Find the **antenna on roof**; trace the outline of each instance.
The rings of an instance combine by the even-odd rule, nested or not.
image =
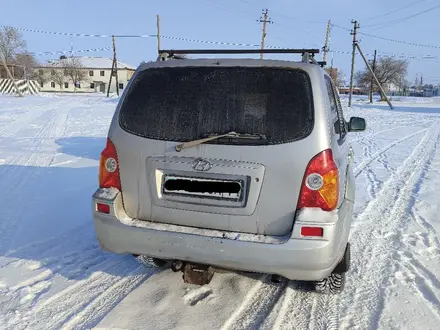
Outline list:
[[[73,55],[73,38],[71,35],[70,40],[71,38],[71,43],[70,56],[72,59]]]

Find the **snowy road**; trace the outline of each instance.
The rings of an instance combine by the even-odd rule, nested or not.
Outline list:
[[[97,185],[97,165],[116,100],[93,96],[28,97],[23,99],[0,95],[0,329],[314,329],[437,329],[440,322],[440,215],[438,191],[440,184],[440,99],[404,99],[395,101],[396,108],[393,112],[384,105],[369,105],[360,100],[344,116],[358,115],[366,118],[368,127],[365,133],[352,134],[351,139],[356,155],[355,173],[357,185],[357,197],[350,241],[352,245],[352,266],[345,291],[339,296],[325,296],[306,292],[301,284],[294,282],[271,283],[267,276],[256,274],[217,273],[209,286],[199,287],[183,284],[180,275],[167,270],[158,271],[140,266],[129,256],[114,255],[100,250],[95,237],[90,210],[90,198]]]

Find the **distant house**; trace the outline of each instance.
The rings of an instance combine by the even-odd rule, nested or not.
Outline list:
[[[107,92],[113,61],[111,58],[99,57],[74,57],[75,60],[81,64],[81,69],[84,73],[84,78],[76,86],[76,92],[103,93]],[[41,76],[46,77],[39,82],[41,92],[74,92],[75,88],[74,84],[66,73],[66,64],[69,63],[70,58],[62,57],[57,60],[50,60],[46,65],[35,67],[34,70]],[[117,74],[120,93],[122,92],[131,78],[135,70],[132,66],[118,61],[117,64]],[[116,78],[114,73],[110,88],[110,92],[116,92]],[[64,77],[61,87],[55,78],[56,74],[62,72]]]
[[[353,87],[353,95],[359,95],[366,94],[366,91],[364,89],[357,87]],[[338,89],[339,93],[342,94],[349,94],[350,88],[349,86],[340,86]]]

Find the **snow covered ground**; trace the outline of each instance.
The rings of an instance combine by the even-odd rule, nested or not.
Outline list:
[[[354,108],[346,111],[345,116],[359,115],[367,119],[367,132],[350,135],[356,155],[357,201],[351,235],[352,251],[352,265],[346,289],[341,296],[326,296],[305,292],[298,283],[285,281],[277,285],[271,283],[265,275],[251,274],[217,273],[209,286],[201,287],[183,284],[180,275],[167,270],[156,271],[137,264],[133,258],[103,252],[98,247],[91,218],[90,199],[97,185],[99,156],[117,100],[94,96],[60,96],[19,98],[0,95],[0,329],[258,329],[439,329],[440,319],[440,216],[438,191],[440,186],[440,99],[419,99],[401,98],[395,101],[396,108],[392,111],[384,104],[369,105],[362,97],[356,99]]]

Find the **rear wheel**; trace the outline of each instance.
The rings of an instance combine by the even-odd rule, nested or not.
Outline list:
[[[342,259],[333,271],[327,278],[314,282],[315,291],[319,293],[323,293],[338,294],[342,292],[345,286],[346,278],[345,274],[349,270],[350,264],[350,245],[351,244],[347,243],[344,255]]]
[[[156,268],[160,268],[164,267],[167,263],[166,261],[161,259],[147,256],[143,255],[133,255],[137,260],[140,263],[146,266]]]
[[[333,294],[338,294],[342,292],[344,288],[346,280],[345,273],[340,274],[332,273],[331,275],[326,278],[319,281],[315,281],[314,284],[315,291],[319,293],[328,294],[328,293]]]

